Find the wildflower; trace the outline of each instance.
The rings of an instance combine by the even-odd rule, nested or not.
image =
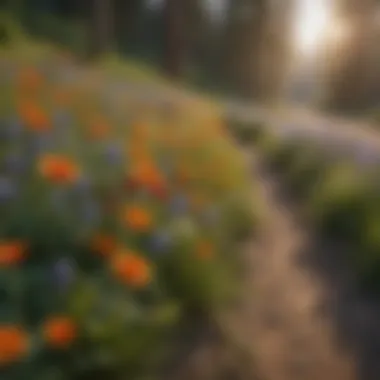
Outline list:
[[[206,260],[211,259],[214,255],[214,250],[212,244],[206,241],[202,241],[202,242],[198,244],[196,251],[196,255],[199,259]]]
[[[152,226],[153,222],[151,214],[145,209],[139,206],[129,206],[125,208],[123,215],[123,219],[127,227],[134,231],[139,232],[145,232],[149,230]]]
[[[100,207],[98,203],[93,199],[86,199],[83,204],[82,207],[82,211],[81,215],[85,223],[97,224],[99,222],[101,214]]]
[[[169,207],[170,210],[173,215],[178,216],[186,214],[189,208],[189,206],[188,201],[186,197],[182,195],[176,195],[171,201]]]
[[[46,179],[52,182],[60,184],[67,183],[71,183],[76,181],[79,177],[80,172],[78,167],[74,161],[64,156],[52,154],[46,154],[39,159],[38,166],[38,170],[41,176]]]
[[[19,114],[22,120],[25,124],[27,128],[33,131],[38,132],[43,132],[48,130],[52,127],[49,119],[45,111],[37,104],[31,101],[22,101],[19,106]]]
[[[21,358],[25,356],[27,352],[29,343],[29,339],[25,331],[21,328],[17,326],[11,325],[0,325],[0,367],[11,364],[17,361]]]
[[[0,266],[7,266],[20,263],[24,259],[26,250],[26,245],[20,241],[14,240],[16,241],[6,241],[0,242]]]
[[[164,252],[169,250],[172,244],[172,238],[170,234],[164,231],[157,231],[159,232],[154,233],[150,240],[150,250],[154,252],[155,253],[164,253]]]
[[[146,286],[151,280],[151,268],[148,262],[143,258],[131,252],[127,251],[126,253],[122,252],[114,256],[111,261],[111,265],[112,271],[116,277],[124,283],[135,288],[141,288]]]
[[[105,152],[104,152],[106,160],[111,164],[116,165],[123,163],[123,161],[124,155],[121,146],[115,143],[111,143],[113,144],[108,144],[105,148]]]
[[[95,236],[91,242],[91,249],[95,252],[105,257],[109,256],[114,253],[117,247],[117,244],[115,238],[110,235],[103,234],[99,234]]]
[[[146,187],[146,188],[154,193],[154,194],[159,195],[164,192],[164,181],[162,176],[157,167],[148,159],[142,160],[135,164],[132,170],[130,177],[130,182],[136,186]]]
[[[71,261],[66,258],[61,258],[54,266],[54,273],[56,281],[58,285],[61,290],[65,290],[73,281],[74,277],[74,265]]]
[[[68,348],[72,344],[76,337],[77,333],[76,325],[69,317],[61,316],[57,316],[51,318],[46,321],[43,327],[44,333],[45,338],[48,345],[53,348],[62,349]]]
[[[10,179],[6,177],[0,177],[0,202],[8,201],[12,199],[16,194],[17,190],[15,183]]]

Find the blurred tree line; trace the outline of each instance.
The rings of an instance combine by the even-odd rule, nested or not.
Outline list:
[[[160,68],[165,75],[214,92],[222,92],[261,101],[270,101],[282,98],[286,93],[293,56],[290,35],[294,6],[298,0],[2,0],[0,4],[14,15],[31,35],[48,38],[72,49],[86,58],[93,58],[110,51],[141,60]],[[380,2],[376,0],[332,0],[337,7],[339,16],[349,27],[349,43],[337,42],[326,47],[326,56],[318,58],[324,70],[325,91],[324,105],[330,109],[349,111],[359,111],[380,106]]]
[[[162,68],[163,72],[168,76],[186,80],[214,91],[227,91],[234,94],[264,100],[280,97],[287,68],[286,57],[288,52],[284,30],[289,24],[284,16],[284,10],[290,7],[291,0],[145,0],[2,0],[3,7],[7,8],[23,25],[30,34],[49,38],[89,57],[95,57],[110,51],[116,51],[122,55],[146,60]]]
[[[338,8],[338,13],[348,27],[346,38],[348,42],[342,41],[331,47],[327,54],[327,90],[326,105],[332,109],[347,112],[360,112],[380,108],[380,2],[376,0],[337,0]]]

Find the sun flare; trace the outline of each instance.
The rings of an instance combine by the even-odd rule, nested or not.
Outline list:
[[[313,52],[323,40],[326,31],[330,22],[331,14],[331,10],[330,6],[331,0],[298,0],[298,4],[295,22],[295,40],[296,48],[303,54],[309,54]]]

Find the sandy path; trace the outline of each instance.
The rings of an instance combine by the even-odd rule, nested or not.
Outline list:
[[[253,170],[262,180],[260,185],[263,204],[268,213],[268,217],[264,223],[257,239],[250,243],[246,250],[247,268],[247,276],[241,303],[239,307],[225,315],[223,322],[240,343],[252,351],[252,356],[255,360],[258,372],[264,380],[347,380],[356,379],[355,362],[348,352],[343,352],[336,343],[335,327],[328,314],[319,312],[330,290],[324,281],[300,264],[299,255],[305,254],[310,244],[309,232],[295,218],[291,208],[277,196],[278,185],[274,179],[264,173],[260,173],[260,164],[257,159],[253,163]]]

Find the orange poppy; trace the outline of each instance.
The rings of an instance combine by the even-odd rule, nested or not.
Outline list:
[[[24,122],[27,128],[34,131],[38,132],[42,132],[51,129],[51,123],[45,111],[37,104],[31,101],[22,101],[19,105],[19,114]]]
[[[145,232],[149,230],[152,226],[153,222],[151,214],[145,209],[141,207],[137,206],[127,206],[124,211],[123,215],[123,219],[127,227],[134,231],[139,232]]]
[[[72,160],[66,157],[58,155],[50,154],[46,154],[39,159],[38,165],[38,169],[42,177],[52,182],[57,183],[69,183],[73,182],[77,180],[80,174],[79,169],[76,163]]]
[[[204,260],[208,260],[212,258],[214,256],[215,252],[213,247],[211,243],[206,241],[204,241],[198,244],[196,251],[196,254],[198,258]]]
[[[22,242],[18,241],[8,241],[4,242],[0,242],[0,266],[6,266],[16,264],[23,260],[25,256],[26,246]]]
[[[0,326],[0,366],[8,365],[15,362],[27,354],[29,340],[25,331],[19,327],[12,325],[6,326]]]
[[[142,160],[135,164],[131,172],[131,177],[133,181],[137,184],[141,186],[145,186],[151,188],[158,186],[163,184],[163,179],[159,171],[152,161],[145,159],[147,160]]]
[[[43,327],[44,335],[48,345],[54,348],[64,349],[69,347],[75,339],[77,335],[77,329],[75,324],[69,317],[61,316],[57,316],[51,318],[46,321]]]
[[[131,252],[127,251],[114,256],[111,262],[111,267],[112,271],[116,277],[124,283],[130,286],[137,288],[141,288],[147,285],[151,280],[152,275],[151,271],[151,267],[148,261],[142,257],[135,254]]]
[[[99,234],[94,237],[94,238],[91,243],[91,248],[97,253],[98,253],[103,256],[109,256],[116,250],[117,244],[115,240],[112,236],[104,234]]]

